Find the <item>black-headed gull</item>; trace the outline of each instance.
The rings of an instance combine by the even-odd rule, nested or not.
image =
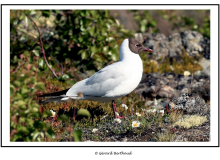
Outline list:
[[[105,67],[99,71],[89,78],[83,80],[74,84],[71,88],[61,91],[42,95],[38,97],[51,97],[43,102],[59,101],[61,102],[64,101],[68,101],[72,99],[81,100],[99,101],[100,102],[112,101],[112,107],[114,114],[115,118],[125,118],[118,115],[117,112],[115,101],[118,98],[126,95],[133,91],[138,85],[142,78],[143,66],[142,61],[139,55],[142,51],[146,51],[153,52],[153,50],[146,48],[138,41],[133,38],[128,38],[123,41],[120,47],[120,60],[117,62]]]

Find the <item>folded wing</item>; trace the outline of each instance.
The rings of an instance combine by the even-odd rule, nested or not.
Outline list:
[[[79,93],[80,92],[85,96],[102,97],[106,95],[109,92],[118,86],[126,80],[127,80],[130,74],[130,73],[122,63],[118,62],[104,68],[89,78],[81,81],[77,83],[70,88],[66,94],[68,96],[77,96]]]

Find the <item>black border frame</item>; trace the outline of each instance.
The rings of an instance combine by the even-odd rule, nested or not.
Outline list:
[[[48,5],[53,6],[61,5],[63,6],[67,5],[76,6],[83,5],[100,6],[100,5],[107,6],[105,5],[112,6],[117,6],[115,5],[124,6],[129,6],[134,5],[132,6],[147,5],[151,5],[149,6],[156,5],[163,5],[167,6],[168,5],[172,6],[176,5],[177,6],[181,5],[186,6],[203,6],[205,5],[218,6],[218,43],[219,41],[219,7],[220,5],[218,4],[1,4],[1,36],[2,34],[2,6],[10,5],[8,6],[16,5],[21,6],[19,5],[25,6],[29,5],[33,6],[36,5],[40,6],[44,5],[44,6]],[[142,147],[140,148],[147,147],[185,147],[219,147],[219,141],[220,143],[219,136],[219,119],[220,121],[219,114],[219,107],[218,110],[218,146],[3,146],[2,143],[2,95],[1,97],[1,147],[112,147],[110,148],[115,147]],[[1,64],[1,96],[2,94],[2,62]],[[218,96],[219,94],[219,71],[218,73]],[[1,37],[1,54],[2,52],[2,35]],[[219,44],[218,46],[218,55],[219,53]],[[218,108],[219,106],[219,98],[218,100]],[[2,53],[1,55],[1,62],[2,60]],[[219,69],[219,65],[220,66],[218,62],[218,69]],[[218,61],[219,63],[219,58],[218,56]],[[209,143],[208,141],[207,143]]]

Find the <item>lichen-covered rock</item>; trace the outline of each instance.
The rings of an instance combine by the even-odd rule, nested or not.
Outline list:
[[[187,30],[189,31],[187,31],[182,32],[173,34],[167,37],[165,35],[158,33],[152,33],[154,34],[146,33],[137,33],[135,34],[135,38],[142,42],[144,45],[154,50],[153,54],[158,58],[173,57],[179,58],[185,52],[190,56],[199,56],[199,54],[202,54],[204,58],[209,59],[210,59],[210,40],[205,37],[201,36],[203,35],[196,31]]]
[[[151,73],[149,74],[143,74],[142,80],[141,81],[137,88],[135,89],[136,93],[142,94],[144,98],[149,99],[154,99],[156,96],[158,100],[160,98],[165,98],[169,99],[175,96],[177,96],[183,93],[193,94],[197,94],[198,95],[206,101],[210,101],[210,80],[209,76],[185,76],[173,73],[165,73],[161,74],[157,73]]]
[[[209,107],[205,102],[200,96],[195,94],[196,95],[190,95],[185,93],[173,98],[172,99],[169,103],[170,108],[177,109],[179,110],[180,109],[185,111],[187,115],[188,114],[194,114],[207,115],[209,112]]]

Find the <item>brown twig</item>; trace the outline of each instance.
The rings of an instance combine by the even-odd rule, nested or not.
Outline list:
[[[61,67],[61,75],[63,75],[63,67],[62,63],[61,63],[54,57],[49,53],[46,53],[50,55],[48,56],[51,56],[53,60],[55,60]]]
[[[40,44],[44,59],[48,67],[51,71],[56,78],[57,76],[56,74],[51,67],[49,65],[47,61],[45,52],[43,46],[43,44],[40,31],[39,28],[33,19],[22,10],[21,10],[34,24],[36,27],[38,31],[39,35]]]
[[[22,65],[26,63],[27,62],[22,62],[21,64],[17,66],[17,68],[9,72],[11,73],[15,73]]]

